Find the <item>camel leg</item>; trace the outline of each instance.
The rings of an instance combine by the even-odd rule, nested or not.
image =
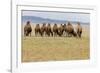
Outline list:
[[[31,32],[29,33],[30,35],[31,38]]]
[[[48,32],[48,36],[50,37],[50,32]]]
[[[37,32],[35,30],[35,36],[37,36]]]
[[[53,32],[51,30],[51,36],[53,36]]]
[[[81,34],[79,34],[80,39],[81,38]]]

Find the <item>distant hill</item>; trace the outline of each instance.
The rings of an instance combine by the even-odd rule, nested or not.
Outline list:
[[[66,20],[67,21],[63,20],[58,20],[50,19],[46,18],[48,19],[39,17],[33,16],[22,16],[22,23],[24,23],[28,21],[31,21],[33,23],[56,23],[61,24],[62,23],[63,24],[69,21]],[[70,21],[72,23],[77,23],[79,21]],[[79,22],[82,24],[88,24],[90,23]]]

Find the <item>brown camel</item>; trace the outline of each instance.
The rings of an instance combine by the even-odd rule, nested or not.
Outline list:
[[[29,22],[28,20],[24,28],[24,34],[25,36],[29,36],[29,33],[31,37],[32,28],[30,24],[30,20]]]
[[[53,31],[52,31],[50,23],[49,22],[46,29],[46,33],[49,37],[50,35],[53,36]]]
[[[58,35],[61,36],[63,35],[64,28],[62,24],[61,24],[59,28],[58,26]]]
[[[55,23],[53,27],[53,35],[56,36],[57,36],[58,32],[58,27],[56,23]]]
[[[41,36],[46,36],[46,31],[47,27],[46,29],[46,23],[43,23],[43,24],[40,29],[41,33]]]
[[[75,32],[73,27],[71,23],[69,21],[68,24],[66,26],[66,31],[68,36],[75,36]]]
[[[35,36],[39,35],[40,33],[41,35],[40,26],[39,24],[38,24],[36,24],[35,31]]]
[[[82,31],[82,27],[78,21],[77,25],[76,29],[77,27],[76,31],[77,29],[77,33],[78,37],[82,38],[81,37]]]

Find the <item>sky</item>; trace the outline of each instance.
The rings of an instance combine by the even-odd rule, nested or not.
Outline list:
[[[22,16],[33,16],[45,18],[53,19],[58,20],[62,20],[73,21],[77,21],[87,23],[91,22],[90,21],[90,14],[88,13],[82,13],[74,12],[76,13],[68,12],[52,12],[48,11],[50,12],[42,11],[22,11]]]

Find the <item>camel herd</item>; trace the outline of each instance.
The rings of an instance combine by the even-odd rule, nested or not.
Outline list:
[[[81,38],[82,31],[82,27],[78,21],[77,26],[75,29],[73,26],[69,21],[67,24],[60,24],[59,28],[58,25],[55,23],[52,28],[50,23],[47,23],[49,24],[43,23],[41,27],[40,24],[36,24],[35,29],[34,27],[35,35],[36,36],[38,36],[39,35],[43,37],[44,36],[49,36],[47,37],[52,36],[53,37],[54,35],[54,37],[58,36],[63,37],[61,36],[66,36],[71,37],[72,36]],[[26,25],[24,27],[24,36],[29,36],[30,35],[31,37],[32,30],[33,30],[31,26],[30,21],[27,21]],[[75,30],[76,30],[76,31],[75,32]]]

